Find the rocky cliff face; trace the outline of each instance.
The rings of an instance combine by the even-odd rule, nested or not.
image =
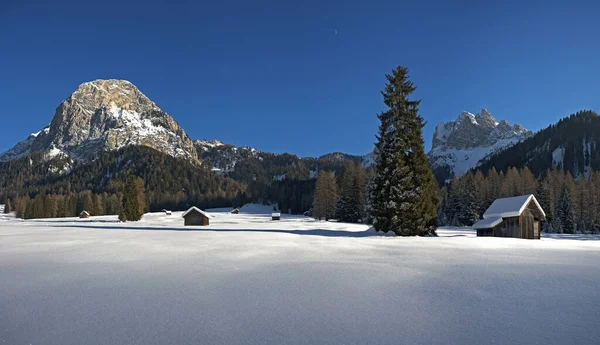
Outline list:
[[[97,80],[81,84],[74,93],[59,105],[50,125],[39,133],[31,136],[0,156],[0,162],[24,156],[32,152],[45,151],[52,153],[62,152],[77,160],[86,161],[93,160],[100,150],[115,150],[128,145],[137,145],[148,146],[175,157],[181,157],[198,163],[198,156],[193,142],[173,118],[163,111],[128,81],[120,80]]]
[[[452,172],[459,175],[478,165],[492,154],[515,144],[533,135],[530,131],[517,124],[511,125],[503,120],[498,122],[486,109],[482,109],[477,115],[467,112],[461,112],[455,121],[440,124],[435,128],[432,144],[432,148],[429,154],[433,170],[445,171],[448,175]]]

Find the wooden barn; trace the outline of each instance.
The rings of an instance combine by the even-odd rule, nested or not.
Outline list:
[[[81,212],[79,216],[79,218],[85,219],[83,218],[89,218],[90,216],[89,212],[88,212],[84,210],[84,211]]]
[[[232,210],[231,213],[232,214],[239,214],[239,210],[240,209],[236,208]]]
[[[273,221],[278,220],[276,221],[280,220],[281,216],[282,215],[278,212],[273,212],[271,216],[272,216],[272,220],[275,220]]]
[[[521,196],[499,199],[495,200],[483,215],[483,219],[472,225],[477,231],[477,236],[509,237],[527,239],[540,239],[541,226],[541,222],[545,220],[545,213],[534,196],[530,194]]]
[[[184,226],[209,226],[209,219],[212,218],[210,215],[196,207],[192,207],[186,211],[182,216],[184,219]]]

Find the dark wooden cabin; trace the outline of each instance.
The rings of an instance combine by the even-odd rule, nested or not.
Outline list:
[[[272,220],[275,220],[273,221],[277,220],[277,221],[281,219],[281,214],[279,212],[276,212],[272,213]]]
[[[232,214],[239,214],[239,210],[240,209],[236,208],[232,210],[231,213]]]
[[[496,199],[483,215],[483,219],[472,225],[477,231],[477,236],[509,237],[527,239],[540,239],[541,226],[541,222],[545,220],[545,213],[534,196],[535,195],[525,195],[516,197]]]
[[[89,212],[85,211],[82,211],[79,216],[79,218],[85,219],[90,217],[90,216]]]
[[[184,226],[208,226],[209,224],[210,215],[196,207],[192,207],[185,212],[182,216],[184,219]]]

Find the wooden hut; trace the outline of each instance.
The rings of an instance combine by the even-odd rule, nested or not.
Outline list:
[[[272,212],[272,219],[273,221],[278,220],[276,221],[280,220],[281,216],[282,215],[278,212],[274,212],[273,214]]]
[[[89,218],[90,216],[89,212],[88,212],[84,210],[84,211],[81,212],[79,216],[79,218],[86,219],[84,218]]]
[[[240,209],[236,208],[232,210],[231,213],[232,214],[239,214],[239,210]]]
[[[192,207],[186,211],[182,216],[184,219],[184,226],[205,226],[209,225],[209,219],[212,218],[210,215],[196,207]]]
[[[530,194],[521,196],[499,199],[495,200],[483,215],[483,219],[472,225],[477,231],[477,236],[509,237],[527,239],[540,239],[541,226],[541,222],[546,220],[545,213],[534,196]]]

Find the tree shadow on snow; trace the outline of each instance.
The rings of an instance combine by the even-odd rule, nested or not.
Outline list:
[[[356,232],[337,230],[316,229],[310,230],[290,230],[276,229],[272,230],[252,229],[219,229],[195,227],[178,228],[168,227],[141,227],[120,225],[116,226],[88,225],[81,225],[75,224],[66,226],[63,225],[54,227],[91,229],[114,230],[153,231],[172,231],[185,232],[189,231],[198,232],[222,232],[233,233],[237,232],[244,233],[242,232],[271,233],[277,233],[314,236],[331,237],[363,238],[366,237],[389,237],[390,235],[376,232],[372,227],[364,231]]]

